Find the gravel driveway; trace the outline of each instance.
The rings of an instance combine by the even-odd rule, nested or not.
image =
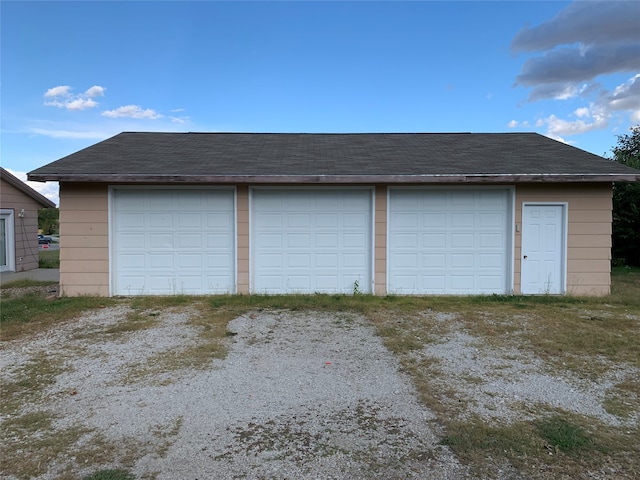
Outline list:
[[[174,351],[197,341],[197,331],[186,322],[192,313],[187,307],[162,312],[155,327],[118,336],[90,334],[122,320],[128,312],[126,305],[103,309],[35,340],[5,342],[0,353],[0,366],[6,378],[38,354],[65,359],[66,369],[38,403],[26,406],[24,411],[46,410],[58,415],[54,428],[82,427],[88,429],[77,445],[99,441],[107,445],[118,445],[114,459],[134,465],[128,469],[139,478],[180,479],[241,478],[254,479],[415,478],[454,479],[469,478],[468,472],[439,441],[433,414],[420,403],[408,378],[400,372],[397,360],[387,351],[369,324],[356,315],[344,314],[273,312],[250,313],[229,323],[231,346],[225,360],[217,360],[205,371],[184,369],[144,376],[131,381],[129,370],[160,353]],[[42,479],[52,479],[67,468],[82,476],[97,469],[83,466],[72,450],[52,461]],[[117,467],[118,463],[106,463],[100,468]]]

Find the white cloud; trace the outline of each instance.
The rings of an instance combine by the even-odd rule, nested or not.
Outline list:
[[[102,112],[103,116],[111,118],[124,118],[147,119],[153,120],[162,118],[165,116],[151,109],[143,109],[137,105],[125,105],[113,110],[109,110]]]
[[[55,97],[68,96],[70,92],[71,88],[70,86],[57,86],[47,90],[44,95],[44,97]]]
[[[96,85],[91,87],[81,94],[73,95],[71,86],[59,86],[50,88],[45,92],[44,97],[51,100],[45,102],[45,106],[52,106],[60,108],[65,108],[69,110],[76,111],[88,109],[96,107],[98,104],[93,98],[104,95],[105,88]]]
[[[508,124],[508,128],[514,128],[518,127],[519,123],[515,120],[511,120]]]
[[[574,114],[578,117],[580,118],[584,117],[588,117],[590,113],[589,114],[589,110],[587,107],[583,107],[575,110]]]
[[[98,103],[89,98],[78,98],[74,100],[66,103],[65,107],[69,110],[82,110],[90,108],[96,107]]]
[[[54,129],[36,128],[30,128],[28,132],[53,138],[78,139],[97,139],[102,140],[112,135],[111,133],[107,133],[95,131],[67,130]]]
[[[604,116],[596,115],[589,116],[587,120],[580,119],[572,121],[561,119],[554,115],[551,115],[545,119],[541,119],[541,124],[547,126],[547,135],[554,137],[562,135],[573,135],[580,134],[595,130],[601,129],[606,127],[608,123],[608,119]]]
[[[105,87],[95,85],[86,90],[84,94],[86,97],[91,98],[98,96],[104,96]]]
[[[19,171],[15,171],[11,169],[7,168],[6,170],[10,172],[10,173],[47,198],[52,201],[57,205],[59,205],[59,186],[58,182],[38,182],[28,181],[26,172]]]

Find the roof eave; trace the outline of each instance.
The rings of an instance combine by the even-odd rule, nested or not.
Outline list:
[[[131,174],[64,174],[28,173],[28,179],[32,181],[55,181],[65,183],[196,183],[219,184],[250,184],[261,183],[284,184],[297,184],[301,183],[314,184],[404,184],[441,183],[470,184],[495,183],[534,183],[547,182],[564,183],[597,182],[640,182],[640,174],[497,174],[442,174],[410,175],[182,175],[160,174],[145,175]]]
[[[52,201],[30,187],[6,170],[2,168],[2,178],[14,187],[38,203],[44,208],[56,208],[56,204]]]

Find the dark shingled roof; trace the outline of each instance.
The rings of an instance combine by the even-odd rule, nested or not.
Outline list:
[[[265,183],[482,183],[554,181],[570,182],[640,181],[639,171],[534,133],[427,133],[381,134],[197,133],[159,133],[125,132],[30,172],[29,180],[72,182],[115,182]]]

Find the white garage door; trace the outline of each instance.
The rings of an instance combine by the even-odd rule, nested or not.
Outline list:
[[[113,190],[112,237],[112,290],[114,295],[152,295],[233,293],[235,289],[235,262],[234,193],[231,189],[219,190],[190,188],[186,189],[117,189]]]
[[[432,190],[391,189],[389,201],[388,292],[400,294],[480,294],[505,293],[510,290],[508,268],[509,256],[509,190],[484,189],[472,190]]]
[[[252,293],[353,293],[355,288],[362,292],[371,292],[372,234],[372,195],[370,189],[291,189],[285,190],[253,189],[251,201],[251,223]]]

